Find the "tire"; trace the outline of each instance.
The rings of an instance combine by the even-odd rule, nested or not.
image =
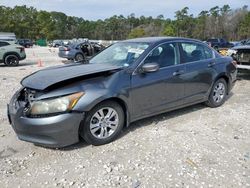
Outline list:
[[[17,66],[19,63],[19,59],[16,55],[12,54],[8,55],[7,55],[4,60],[4,64],[8,66]]]
[[[124,112],[122,108],[118,103],[111,101],[106,101],[99,104],[86,114],[86,117],[83,124],[81,125],[80,132],[80,136],[88,143],[96,146],[106,144],[111,142],[117,138],[123,127],[124,123]],[[111,118],[107,117],[108,112],[109,113],[110,113]],[[103,115],[101,113],[102,111]]]
[[[85,58],[83,57],[85,56],[79,53],[78,52],[75,56],[75,61],[84,61]]]
[[[220,78],[214,84],[212,88],[207,102],[206,101],[206,105],[213,108],[221,106],[225,101],[226,99],[228,89],[227,84],[225,80],[226,79]]]

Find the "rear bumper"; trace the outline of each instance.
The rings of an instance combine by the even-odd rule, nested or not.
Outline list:
[[[240,69],[250,70],[250,64],[248,65],[237,65],[237,68]]]
[[[22,60],[26,59],[26,54],[22,55],[24,56],[19,57],[19,60]]]
[[[229,81],[228,86],[228,93],[232,90],[236,83],[237,79],[237,74],[238,72],[236,68],[235,70],[231,72]]]
[[[74,55],[68,52],[59,51],[58,55],[60,56],[58,57],[70,59],[74,59]]]
[[[84,117],[84,113],[73,113],[75,112],[69,113],[61,114],[49,117],[44,117],[34,118],[26,117],[23,112],[25,107],[18,106],[18,102],[12,102],[16,100],[11,100],[11,103],[7,107],[7,112],[10,124],[11,124],[19,139],[24,141],[31,142],[35,144],[47,147],[58,148],[68,146],[78,142],[79,140],[79,128],[80,124]]]

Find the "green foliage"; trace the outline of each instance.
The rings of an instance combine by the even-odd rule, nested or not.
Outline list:
[[[221,7],[217,6],[213,7],[209,10],[202,10],[198,16],[196,17],[189,13],[189,8],[185,7],[182,9],[175,12],[175,20],[165,19],[163,15],[160,15],[155,18],[142,16],[137,18],[134,13],[126,17],[122,15],[115,15],[104,20],[90,21],[80,18],[66,15],[60,12],[55,12],[39,11],[32,7],[25,6],[16,6],[13,8],[2,6],[0,6],[0,31],[5,32],[14,32],[18,38],[29,38],[35,40],[41,38],[49,40],[60,39],[85,38],[109,40],[122,40],[127,38],[131,38],[147,36],[157,36],[161,35],[172,36],[178,36],[196,38],[203,40],[213,37],[221,37],[232,40],[237,40],[246,38],[250,38],[250,13],[247,6],[234,10],[233,11],[228,4]]]
[[[248,38],[250,33],[250,12],[248,12],[248,13],[241,22],[239,28],[239,34],[241,37],[242,38]]]
[[[164,29],[162,33],[162,35],[169,36],[175,36],[176,34],[174,26],[171,24],[167,24]]]
[[[136,28],[132,30],[129,34],[128,38],[136,38],[145,36],[145,32],[144,29],[140,28]]]

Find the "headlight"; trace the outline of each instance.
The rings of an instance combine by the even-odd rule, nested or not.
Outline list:
[[[33,115],[40,115],[56,113],[70,111],[76,104],[80,97],[84,95],[83,91],[78,93],[72,94],[67,96],[59,97],[58,98],[42,100],[38,101],[34,101],[31,103],[31,107],[30,114]]]

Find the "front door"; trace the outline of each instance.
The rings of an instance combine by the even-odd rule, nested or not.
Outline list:
[[[151,63],[159,63],[159,70],[155,72],[145,73],[138,71],[133,74],[131,80],[131,100],[133,111],[133,115],[132,119],[137,119],[166,111],[168,109],[174,108],[182,104],[182,98],[184,94],[184,85],[182,80],[182,76],[185,72],[185,65],[179,64],[179,54],[178,47],[176,43],[165,43],[160,45],[150,52],[147,57],[138,69],[144,64]]]

